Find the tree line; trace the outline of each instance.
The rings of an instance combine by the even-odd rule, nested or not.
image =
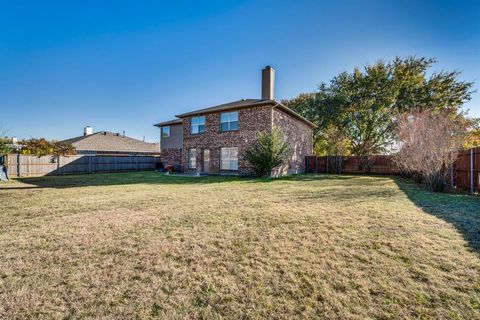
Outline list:
[[[461,73],[457,71],[431,71],[437,59],[411,56],[406,58],[398,57],[391,61],[379,61],[372,65],[367,65],[361,68],[356,67],[352,72],[343,72],[336,76],[328,83],[320,83],[316,92],[303,93],[293,99],[284,101],[286,105],[317,125],[314,135],[314,154],[319,155],[329,155],[338,156],[330,158],[333,167],[341,167],[343,156],[363,156],[368,163],[369,156],[379,154],[392,154],[394,160],[404,175],[415,178],[417,182],[424,182],[431,191],[442,191],[446,186],[446,177],[456,160],[458,149],[480,146],[479,120],[472,118],[460,108],[472,98],[474,82],[460,80]]]
[[[336,76],[328,83],[320,83],[317,91],[303,94],[282,102],[318,126],[315,131],[315,154],[320,155],[349,155],[362,156],[391,153],[398,150],[398,122],[402,114],[423,112],[432,113],[447,113],[465,126],[465,140],[473,146],[480,142],[480,132],[472,129],[477,128],[478,121],[469,117],[461,110],[461,106],[471,99],[473,82],[459,80],[461,73],[457,71],[431,71],[432,67],[438,60],[431,58],[410,56],[405,58],[397,57],[392,61],[379,61],[374,64],[356,68],[351,72],[343,72]]]

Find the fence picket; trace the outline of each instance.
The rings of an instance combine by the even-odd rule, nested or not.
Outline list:
[[[104,172],[114,172],[140,170],[152,170],[156,168],[156,164],[161,161],[159,156],[144,156],[140,157],[134,156],[117,156],[101,155],[97,156],[87,155],[59,156],[43,156],[39,157],[31,155],[11,154],[6,156],[7,170],[10,177],[34,176],[72,174]]]

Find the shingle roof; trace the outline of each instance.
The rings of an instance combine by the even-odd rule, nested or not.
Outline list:
[[[164,126],[173,125],[182,124],[182,119],[175,119],[171,120],[159,123],[154,125],[155,126],[159,127]]]
[[[149,143],[115,133],[104,131],[98,132],[89,135],[77,137],[61,141],[61,142],[71,144],[78,150],[89,151],[123,152],[136,153],[160,153],[160,148],[159,144],[153,143]]]
[[[200,109],[190,112],[189,112],[175,116],[179,118],[196,115],[216,112],[233,109],[237,109],[242,108],[249,107],[257,105],[261,105],[276,104],[277,102],[273,100],[249,99],[244,99],[236,101],[211,107]]]
[[[210,113],[230,110],[235,109],[247,108],[249,107],[263,105],[273,105],[273,107],[281,110],[293,117],[299,120],[304,122],[313,128],[317,126],[311,122],[291,109],[287,107],[281,103],[274,100],[250,99],[244,99],[232,102],[211,107],[207,108],[200,109],[175,116],[181,118],[185,117]],[[165,123],[161,123],[155,126],[158,126],[162,124],[166,125]]]

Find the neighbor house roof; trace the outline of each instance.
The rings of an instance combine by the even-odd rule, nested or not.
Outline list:
[[[159,144],[146,142],[115,133],[105,131],[101,131],[95,133],[61,141],[61,142],[73,145],[77,150],[92,151],[115,152],[142,153],[159,153],[160,149]]]
[[[249,99],[244,99],[236,101],[211,107],[200,109],[175,116],[181,118],[191,116],[204,114],[224,111],[245,108],[257,106],[262,105],[271,105],[275,108],[279,109],[293,117],[302,121],[306,123],[313,128],[317,126],[311,122],[300,115],[291,109],[280,103],[275,100]],[[157,124],[154,126],[159,126],[173,124],[168,122],[179,121],[180,124],[182,119],[173,120]]]

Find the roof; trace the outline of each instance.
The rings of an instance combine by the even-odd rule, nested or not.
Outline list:
[[[171,120],[159,123],[154,125],[155,126],[159,127],[163,126],[176,125],[182,124],[182,119],[175,119]]]
[[[281,103],[274,100],[250,99],[243,99],[236,101],[232,102],[211,107],[207,108],[200,109],[175,116],[181,118],[191,116],[204,114],[224,111],[245,108],[262,105],[273,105],[273,107],[278,109],[303,122],[314,128],[317,126],[311,122],[291,109],[287,107]],[[157,126],[161,124],[155,125]]]
[[[160,152],[159,144],[146,142],[115,133],[105,131],[101,131],[89,135],[77,137],[61,141],[61,142],[73,145],[77,150],[100,151],[115,152],[156,153]]]
[[[228,110],[235,109],[250,107],[258,105],[276,104],[276,101],[272,100],[250,99],[244,99],[236,101],[211,107],[200,109],[175,116],[179,118],[196,115],[216,112]]]

